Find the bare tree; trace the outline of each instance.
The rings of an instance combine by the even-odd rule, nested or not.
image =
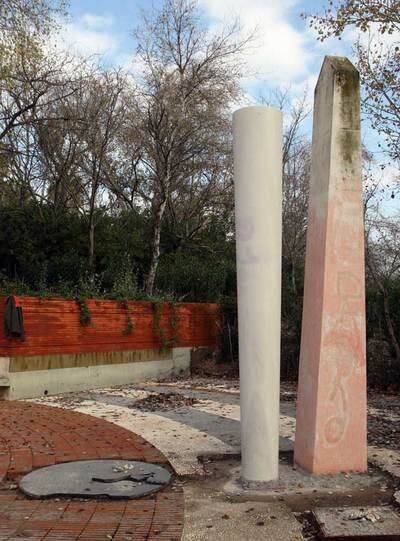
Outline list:
[[[72,88],[72,92],[65,92],[65,88],[59,90],[60,96],[55,93],[55,99],[43,109],[41,118],[35,119],[35,128],[40,153],[38,158],[46,187],[46,200],[55,205],[59,205],[77,210],[86,218],[88,230],[88,265],[92,272],[94,268],[96,215],[99,209],[106,210],[111,204],[111,190],[115,190],[122,196],[123,190],[117,191],[124,181],[117,175],[126,173],[126,167],[121,168],[121,162],[126,160],[121,143],[124,135],[123,128],[126,117],[123,98],[126,91],[126,77],[117,70],[108,71],[94,66],[88,72],[88,68],[73,79],[66,88]]]
[[[65,13],[66,2],[62,0],[2,0],[0,5],[0,142],[4,143],[4,139],[12,129],[17,129],[25,123],[32,123],[37,116],[39,111],[55,98],[53,90],[64,86],[65,82],[67,63],[71,63],[71,59],[57,51],[51,51],[49,38],[51,32],[56,32],[59,18]]]
[[[205,167],[207,151],[227,127],[226,120],[230,114],[230,107],[240,94],[239,81],[243,68],[240,55],[249,40],[239,38],[239,28],[237,23],[227,26],[218,34],[211,34],[202,24],[197,4],[190,0],[166,0],[161,9],[145,16],[136,34],[139,45],[138,55],[144,67],[142,88],[138,97],[136,120],[139,120],[142,133],[143,151],[142,162],[145,166],[148,182],[147,195],[153,218],[153,233],[151,245],[151,258],[146,287],[148,295],[153,293],[160,254],[161,228],[168,206],[172,206],[172,201],[178,188],[192,181]]]
[[[400,344],[394,323],[389,301],[389,289],[392,282],[400,277],[400,229],[398,217],[385,217],[380,213],[378,205],[374,205],[369,211],[366,216],[366,256],[367,270],[370,277],[376,285],[381,293],[383,301],[384,315],[387,330],[390,343],[395,355],[396,361],[400,364]]]
[[[106,162],[104,168],[104,181],[109,193],[110,206],[113,210],[145,208],[147,196],[143,193],[142,188],[146,181],[146,167],[142,160],[144,153],[142,138],[143,134],[137,116],[137,85],[131,77],[123,76],[123,87],[118,100],[118,121],[115,132],[115,142],[113,154],[113,159]]]
[[[27,123],[20,126],[9,133],[5,140],[8,151],[7,167],[5,173],[7,180],[8,187],[7,194],[7,200],[17,202],[22,207],[28,202],[39,198],[44,188],[40,165],[38,158],[39,154],[37,140],[33,125]]]
[[[89,268],[94,270],[95,240],[95,211],[98,204],[103,207],[108,205],[107,196],[102,189],[106,187],[107,176],[113,156],[117,151],[117,135],[123,120],[124,112],[121,106],[121,96],[124,90],[124,78],[117,72],[104,72],[98,77],[93,79],[86,90],[87,96],[85,119],[86,124],[83,133],[83,151],[80,158],[80,167],[85,179],[84,183],[86,200],[85,209],[88,222],[89,236]]]
[[[262,103],[279,108],[284,112],[286,119],[283,136],[283,148],[282,152],[283,172],[282,222],[283,226],[282,245],[282,257],[290,266],[292,293],[295,297],[298,292],[298,287],[296,275],[296,269],[303,265],[305,254],[307,220],[309,175],[310,171],[311,149],[309,138],[302,129],[304,121],[311,115],[311,108],[307,99],[307,88],[300,97],[296,99],[291,92],[290,88],[274,90],[267,96],[261,95],[260,99]]]
[[[315,29],[319,40],[323,41],[331,36],[341,37],[346,28],[353,27],[360,31],[364,39],[357,39],[355,46],[358,58],[358,65],[364,89],[363,106],[365,112],[371,120],[372,125],[385,139],[391,159],[400,160],[400,42],[398,38],[400,27],[400,0],[341,0],[335,4],[329,1],[328,7],[321,13],[312,15],[309,19],[311,27]]]
[[[82,192],[82,184],[79,174],[79,159],[82,148],[82,124],[84,111],[80,108],[83,89],[87,79],[82,77],[79,83],[75,82],[75,92],[68,96],[54,102],[45,109],[45,117],[35,122],[35,129],[38,141],[41,171],[45,184],[45,193],[47,201],[58,207],[80,208],[76,201],[80,201]]]
[[[14,33],[17,28],[19,32],[27,30],[42,34],[47,33],[54,28],[56,18],[65,14],[68,3],[66,0],[3,0],[0,4],[0,30],[4,33]]]

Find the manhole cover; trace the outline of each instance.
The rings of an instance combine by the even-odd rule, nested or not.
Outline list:
[[[168,470],[160,466],[139,461],[119,460],[85,460],[54,465],[35,470],[22,478],[19,484],[20,489],[28,496],[38,498],[63,495],[84,497],[137,498],[158,491],[171,481],[171,475]]]
[[[324,508],[317,508],[313,512],[321,531],[322,539],[327,540],[339,540],[343,541],[348,540],[392,540],[400,540],[400,516],[389,506],[380,506],[378,507],[346,507]]]

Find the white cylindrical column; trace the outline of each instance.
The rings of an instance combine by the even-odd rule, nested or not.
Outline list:
[[[234,113],[234,161],[238,303],[241,423],[242,474],[244,480],[261,482],[278,478],[279,440],[280,328],[281,302],[281,247],[282,225],[282,114],[277,108],[255,106],[242,108]]]

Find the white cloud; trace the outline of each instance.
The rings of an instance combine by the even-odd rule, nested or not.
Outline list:
[[[300,97],[305,97],[305,104],[306,108],[312,111],[314,103],[314,92],[319,76],[319,72],[310,72],[305,78],[296,83],[291,86],[291,90],[294,95]],[[294,100],[299,99],[295,97]],[[321,67],[319,66],[312,66],[315,67]]]
[[[381,214],[388,217],[396,215],[399,216],[400,178],[400,173],[398,167],[386,164],[383,168],[379,163],[373,162],[364,176],[364,188],[375,192],[373,197],[369,203],[370,208],[374,208],[374,205],[377,205]]]
[[[387,32],[381,35],[378,23],[371,23],[368,28],[368,31],[364,32],[352,26],[346,28],[339,39],[333,36],[328,38],[322,42],[317,40],[318,35],[315,29],[308,26],[307,32],[314,42],[316,48],[325,53],[330,55],[347,56],[354,61],[357,59],[354,56],[355,50],[354,46],[357,41],[364,47],[373,46],[382,47],[382,52],[400,42],[400,31],[395,31],[390,34]]]
[[[398,168],[394,165],[386,164],[382,169],[380,165],[375,165],[373,169],[374,177],[375,179],[379,179],[380,183],[387,188],[391,190],[395,188],[398,190],[399,188],[400,172]]]
[[[114,23],[113,17],[108,15],[101,15],[90,13],[86,13],[76,19],[62,26],[56,37],[56,43],[58,48],[73,54],[77,54],[85,56],[102,55],[110,56],[115,54],[119,48],[118,41],[110,29]]]
[[[134,53],[132,54],[127,54],[121,55],[118,59],[118,63],[124,71],[131,73],[136,79],[140,79],[145,71],[146,65],[143,59],[139,54]]]
[[[81,23],[87,27],[92,29],[96,29],[108,27],[112,26],[115,22],[115,18],[112,15],[104,14],[84,13],[80,18]]]
[[[364,173],[364,184],[365,188],[370,190],[376,186],[380,186],[378,192],[381,198],[383,189],[390,196],[392,191],[398,192],[400,188],[399,182],[400,178],[400,173],[397,166],[389,164],[381,164],[373,161],[369,166]]]
[[[256,46],[249,52],[248,59],[249,69],[258,72],[258,77],[265,80],[270,85],[286,85],[307,77],[309,64],[313,57],[307,47],[308,34],[298,30],[288,21],[291,15],[297,15],[300,11],[297,0],[239,0],[200,0],[200,3],[211,23],[218,24],[217,21],[239,16],[243,27],[243,33],[247,34],[256,29]]]
[[[318,39],[319,37],[318,33],[314,27],[310,27],[307,20],[306,25],[306,32],[310,40],[312,40],[313,46],[319,51],[327,55],[348,56],[352,54],[352,47],[355,41],[357,34],[355,29],[351,27],[347,27],[344,31],[340,39],[334,36],[329,37],[322,42]]]
[[[388,48],[400,42],[400,33],[398,30],[394,31],[390,34],[388,32],[381,34],[379,30],[379,25],[375,23],[370,24],[367,32],[363,32],[359,31],[354,34],[355,38],[359,38],[361,44],[366,47],[371,43],[376,45],[381,44],[384,48]]]

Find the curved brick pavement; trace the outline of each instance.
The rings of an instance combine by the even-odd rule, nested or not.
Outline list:
[[[29,500],[16,490],[9,489],[10,484],[16,481],[24,474],[36,468],[56,463],[85,459],[108,458],[141,460],[163,464],[169,464],[163,454],[139,436],[109,422],[76,412],[24,402],[0,402],[0,541],[42,540],[51,541],[97,541],[106,540],[127,541],[176,541],[180,539],[183,526],[183,493],[180,487],[172,485],[157,493],[138,500],[111,501],[107,500],[83,500],[60,498],[49,500]]]

